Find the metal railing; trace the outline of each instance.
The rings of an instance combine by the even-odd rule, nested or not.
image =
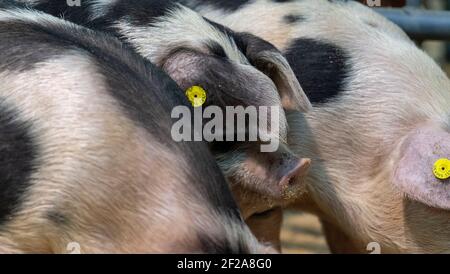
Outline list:
[[[450,41],[450,11],[439,11],[423,9],[421,8],[426,1],[418,0],[367,0],[355,0],[372,7],[378,12],[386,17],[404,29],[407,34],[412,38],[418,40],[445,40]],[[394,6],[399,7],[407,5],[406,7],[400,8],[388,8]]]
[[[389,19],[401,27],[412,38],[420,40],[445,40],[450,41],[450,11],[435,11],[425,10],[407,7],[399,9],[393,8],[376,8],[375,10]]]

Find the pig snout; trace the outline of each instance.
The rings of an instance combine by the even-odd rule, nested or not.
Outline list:
[[[300,159],[294,156],[288,155],[288,157],[280,160],[280,166],[281,166],[279,174],[278,173],[279,179],[279,185],[282,190],[286,189],[295,184],[299,182],[307,173],[310,167],[311,163],[311,159]]]

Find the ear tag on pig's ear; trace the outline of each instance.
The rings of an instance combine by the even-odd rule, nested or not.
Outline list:
[[[436,178],[443,180],[450,178],[450,160],[445,158],[441,158],[435,162],[433,168],[433,172]]]
[[[202,87],[198,86],[193,86],[186,90],[186,96],[194,108],[201,107],[206,101],[206,92]]]

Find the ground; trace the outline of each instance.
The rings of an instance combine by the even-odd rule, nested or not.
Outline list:
[[[296,212],[287,212],[285,214],[283,230],[282,229],[281,237],[283,249],[283,253],[298,254],[325,254],[330,252],[326,244],[323,234],[321,230],[321,226],[318,220],[315,216],[309,214]]]

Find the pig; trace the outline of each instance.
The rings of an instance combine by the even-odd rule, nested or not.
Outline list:
[[[245,224],[226,181],[205,143],[176,142],[171,139],[171,110],[176,106],[188,104],[176,84],[167,74],[111,36],[76,25],[47,14],[26,9],[13,8],[0,1],[0,253],[64,253],[68,250],[83,253],[258,253],[275,252],[272,247],[259,243]]]
[[[205,106],[280,106],[280,130],[271,135],[280,142],[279,149],[272,153],[261,153],[258,142],[211,142],[210,147],[219,165],[229,181],[245,220],[271,210],[279,212],[279,208],[290,202],[306,188],[302,178],[309,168],[310,160],[294,155],[286,145],[288,125],[282,108],[307,112],[311,106],[286,59],[273,45],[249,33],[239,33],[204,18],[181,4],[184,1],[82,1],[81,6],[69,6],[65,1],[53,0],[24,1],[28,6],[94,29],[110,33],[116,36],[143,56],[162,68],[185,90],[194,85],[201,85],[208,94]]]
[[[450,158],[450,83],[448,77],[435,62],[413,43],[400,28],[369,8],[353,1],[304,0],[300,1],[237,1],[232,4],[228,1],[207,1],[186,3],[205,17],[239,32],[249,32],[272,43],[285,54],[300,83],[313,105],[313,109],[304,115],[291,110],[288,114],[289,133],[288,144],[292,150],[312,160],[312,167],[306,178],[307,192],[296,201],[294,209],[315,213],[321,220],[331,251],[337,253],[368,253],[371,246],[380,247],[381,253],[450,253],[450,181],[437,179],[433,173],[433,165],[439,158]],[[269,214],[258,222],[263,227],[269,224],[275,234],[279,229],[272,222],[280,219]]]

